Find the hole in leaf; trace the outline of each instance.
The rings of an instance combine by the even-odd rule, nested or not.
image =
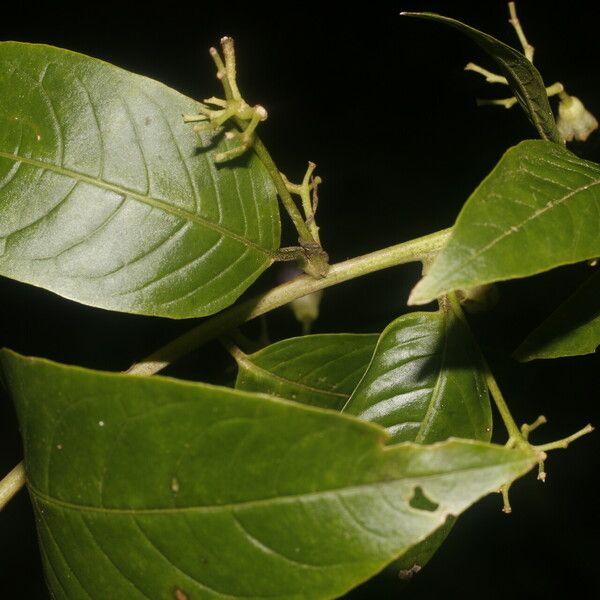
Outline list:
[[[413,508],[430,512],[436,511],[440,504],[434,502],[427,497],[420,486],[417,486],[414,490],[413,494],[408,504]]]

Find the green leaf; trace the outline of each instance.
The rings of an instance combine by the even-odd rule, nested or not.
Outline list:
[[[481,371],[479,353],[464,325],[449,312],[440,311],[433,313],[412,313],[404,315],[394,321],[382,332],[368,368],[344,409],[345,412],[386,427],[391,437],[388,443],[408,441],[430,444],[444,440],[452,436],[487,441],[491,439],[492,417],[486,383]],[[454,523],[454,519],[450,519],[425,540],[415,546],[392,566],[396,570],[409,570],[415,565],[422,567],[427,563],[448,535]]]
[[[521,361],[528,361],[536,359],[546,359],[594,353],[600,344],[600,272],[596,272],[544,322],[527,337],[515,353],[516,358]]]
[[[566,149],[556,144],[539,141],[526,141],[507,151],[495,168],[468,199],[458,217],[449,240],[435,260],[427,274],[412,291],[408,304],[424,304],[453,290],[504,280],[529,276],[563,265],[590,259],[600,255],[600,238],[598,224],[600,209],[600,166],[578,158]]]
[[[239,367],[236,383],[236,389],[265,393],[307,404],[339,411],[346,402],[368,366],[378,335],[374,334],[317,334],[288,339],[273,344],[251,355],[247,355],[235,348],[232,350]]]
[[[491,437],[492,423],[491,409],[485,380],[481,370],[478,352],[463,324],[450,311],[408,313],[392,322],[381,334],[367,370],[344,408],[344,412],[385,427],[390,435],[390,443],[409,441],[428,444],[444,440],[451,436],[488,441]]]
[[[2,357],[5,379],[15,401],[23,437],[29,488],[33,503],[48,582],[55,598],[113,600],[188,598],[335,598],[364,580],[440,526],[448,515],[458,515],[477,499],[528,471],[537,461],[530,449],[511,449],[482,442],[455,440],[431,446],[408,444],[386,447],[387,436],[382,428],[341,414],[272,398],[204,384],[93,371],[22,357],[4,350]],[[436,505],[426,511],[411,507],[411,499],[423,496]]]
[[[393,573],[403,579],[410,579],[427,564],[436,553],[448,537],[458,518],[450,515],[444,524],[437,529],[425,539],[411,548],[408,552],[404,554],[396,561],[389,565],[387,570]],[[413,504],[418,508],[425,509],[424,505]]]
[[[443,23],[460,31],[470,38],[486,52],[497,63],[524,111],[542,138],[556,143],[563,144],[563,139],[559,132],[550,106],[542,77],[534,65],[520,52],[489,35],[451,18],[428,12],[416,13],[404,12],[403,15],[433,20]]]
[[[107,309],[177,318],[194,317],[215,313],[230,304],[273,262],[273,250],[279,246],[280,226],[276,195],[267,173],[255,156],[217,170],[211,155],[231,144],[222,138],[214,148],[209,137],[199,138],[182,120],[182,113],[196,113],[197,103],[155,81],[125,71],[95,59],[49,46],[6,42],[0,48],[0,274],[51,290],[73,300]]]
[[[477,351],[473,348],[471,338],[450,314],[436,313],[420,313],[402,316],[387,327],[381,336],[344,334],[304,336],[279,342],[249,356],[237,350],[233,350],[239,369],[235,388],[266,393],[326,408],[339,409],[346,404],[345,411],[387,427],[391,437],[389,442],[415,441],[417,432],[414,421],[416,403],[424,433],[419,438],[419,443],[430,444],[453,436],[490,441],[492,422],[487,388],[478,367]],[[392,566],[396,570],[410,569],[414,565],[424,566],[446,538],[454,522],[450,520],[433,534],[413,548]],[[428,412],[431,424],[426,427],[423,421]]]

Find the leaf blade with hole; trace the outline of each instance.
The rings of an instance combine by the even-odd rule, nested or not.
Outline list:
[[[386,427],[391,437],[388,443],[409,441],[424,444],[431,444],[442,441],[452,436],[487,441],[491,440],[492,418],[489,398],[478,351],[464,325],[448,311],[425,313],[410,313],[397,318],[382,332],[366,372],[344,408],[344,412]],[[448,535],[454,523],[452,518],[424,541],[414,547],[393,566],[397,570],[410,570],[416,564],[420,569],[427,563]]]
[[[0,139],[0,274],[47,289],[79,302],[113,310],[180,318],[213,314],[233,302],[273,261],[273,252],[279,245],[280,225],[275,193],[265,170],[256,158],[217,170],[210,157],[214,151],[208,138],[199,139],[182,120],[181,113],[195,111],[197,103],[159,83],[86,56],[48,46],[7,42],[0,44],[0,81],[2,133]],[[220,139],[216,151],[229,143]]]
[[[458,217],[447,244],[436,258],[427,274],[412,291],[409,300],[410,304],[424,304],[451,291],[499,281],[530,276],[560,266],[594,258],[600,254],[599,220],[600,206],[600,165],[578,158],[566,149],[550,142],[530,140],[523,142],[507,151],[498,164],[468,199]]]
[[[454,19],[437,14],[424,12],[420,13],[404,12],[403,15],[437,21],[460,31],[482,48],[500,67],[519,103],[542,138],[560,144],[564,143],[563,139],[558,130],[550,106],[542,77],[534,65],[521,53],[504,43],[487,34]]]
[[[235,387],[240,390],[265,393],[314,406],[339,410],[345,404],[367,367],[378,336],[374,334],[315,334],[280,341],[250,355],[246,355],[237,349],[232,350],[238,365],[238,372]]]
[[[582,355],[594,353],[600,344],[600,272],[593,275],[551,315],[525,339],[515,353],[517,359],[524,362],[536,359],[547,359]]]
[[[15,402],[23,434],[29,488],[35,510],[49,584],[58,597],[126,600],[182,596],[214,598],[262,597],[288,599],[336,597],[380,570],[384,565],[442,524],[449,514],[458,514],[474,501],[528,471],[537,459],[529,449],[509,449],[480,442],[455,440],[432,446],[405,445],[385,446],[386,435],[379,427],[332,412],[228,389],[161,378],[136,377],[79,369],[2,351],[4,378]],[[437,507],[431,511],[413,509],[410,503],[418,488]]]

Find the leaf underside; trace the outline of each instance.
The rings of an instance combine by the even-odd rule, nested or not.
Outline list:
[[[534,65],[520,52],[491,36],[454,19],[432,13],[413,13],[407,12],[403,15],[433,20],[447,25],[460,31],[470,38],[486,52],[500,67],[519,103],[542,138],[560,144],[564,143],[563,139],[559,132],[550,106],[542,77]]]
[[[533,275],[556,267],[598,257],[600,251],[600,166],[578,158],[566,149],[556,144],[539,140],[523,142],[508,151],[495,168],[468,199],[457,219],[448,243],[436,258],[427,274],[415,287],[409,299],[410,304],[424,304],[453,290],[469,288],[488,283]]]
[[[526,361],[537,359],[547,359],[588,354],[594,353],[600,345],[600,272],[596,272],[545,321],[527,337],[515,353],[517,360]]]
[[[340,410],[352,393],[367,367],[378,338],[377,334],[319,334],[287,339],[271,345],[251,355],[247,355],[236,349],[233,353],[238,365],[238,374],[236,382],[236,389],[265,393],[310,405],[336,410]]]
[[[182,113],[196,113],[196,102],[153,80],[127,72],[99,60],[49,46],[8,42],[0,44],[0,274],[44,288],[79,302],[113,310],[178,318],[209,315],[231,304],[272,262],[273,250],[279,246],[280,226],[276,194],[265,170],[254,155],[217,170],[211,154],[229,147],[230,141],[198,137],[182,120]]]
[[[335,598],[364,580],[440,526],[449,514],[457,515],[477,499],[529,470],[536,460],[530,451],[510,449],[481,442],[455,440],[432,446],[408,444],[386,447],[386,433],[378,427],[334,412],[214,386],[91,371],[23,357],[4,350],[1,358],[6,382],[15,402],[23,436],[29,487],[34,507],[45,569],[52,594],[56,599],[128,600],[182,598]],[[429,500],[428,511],[410,505],[417,492]]]

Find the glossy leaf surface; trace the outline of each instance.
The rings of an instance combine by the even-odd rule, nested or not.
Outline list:
[[[542,77],[534,65],[520,52],[491,36],[454,19],[432,13],[403,13],[404,15],[438,21],[458,30],[470,38],[486,52],[497,63],[524,111],[542,138],[556,143],[563,144],[563,139],[559,132],[550,106]]]
[[[200,139],[182,120],[182,113],[196,113],[196,102],[157,82],[128,72],[98,60],[50,46],[6,42],[0,45],[0,274],[47,289],[80,302],[113,310],[180,318],[212,314],[232,303],[272,262],[272,251],[279,246],[280,225],[275,191],[261,163],[254,156],[216,169],[211,155],[230,144],[222,139],[214,148],[210,139]]]
[[[385,427],[390,435],[390,442],[413,441],[429,445],[452,436],[470,439],[489,440],[491,436],[492,421],[490,404],[477,350],[463,324],[448,311],[410,313],[402,316],[391,323],[380,336],[369,366],[343,411]]]
[[[495,168],[468,199],[457,219],[448,243],[436,258],[427,274],[414,289],[409,299],[411,304],[424,304],[450,291],[498,281],[529,276],[563,265],[590,259],[600,255],[600,165],[580,159],[559,145],[543,141],[525,141],[508,151]]]
[[[307,404],[337,410],[341,409],[346,402],[368,366],[378,335],[363,334],[317,334],[288,339],[278,342],[250,355],[234,349],[234,356],[238,364],[237,389],[265,393]]]
[[[344,409],[348,413],[386,427],[391,437],[389,442],[415,441],[424,444],[430,444],[444,440],[451,436],[487,441],[491,439],[492,417],[487,388],[480,366],[478,351],[473,345],[471,335],[452,314],[440,312],[406,314],[395,320],[382,332],[367,370]],[[415,566],[424,567],[448,535],[455,521],[451,518],[441,528],[408,552],[394,565],[394,570],[409,570]]]
[[[516,358],[522,361],[527,361],[535,359],[546,359],[580,355],[594,353],[600,344],[600,272],[596,272],[544,322],[527,337],[515,353]]]
[[[2,361],[5,381],[15,401],[23,436],[28,478],[48,581],[55,598],[113,600],[185,598],[335,598],[371,575],[439,527],[448,515],[460,513],[478,498],[526,472],[536,463],[530,450],[516,450],[474,441],[451,441],[432,446],[412,445],[386,446],[387,434],[376,426],[334,412],[214,386],[85,370],[3,352]],[[434,504],[428,511],[411,507],[411,500],[420,494]]]

